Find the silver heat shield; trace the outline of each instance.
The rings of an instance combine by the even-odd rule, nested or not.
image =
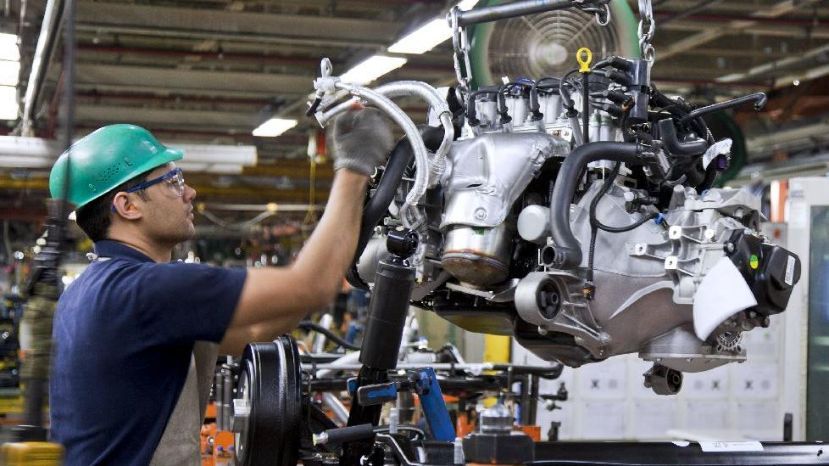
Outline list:
[[[449,154],[449,175],[443,187],[445,191],[446,209],[440,228],[445,231],[445,244],[441,261],[443,268],[462,282],[484,287],[506,279],[509,266],[511,240],[514,235],[514,226],[507,218],[509,211],[548,158],[566,155],[569,144],[558,138],[542,133],[523,134],[489,133],[476,138],[454,143]]]

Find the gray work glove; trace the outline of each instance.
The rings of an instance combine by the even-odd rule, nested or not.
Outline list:
[[[393,145],[393,136],[387,120],[379,110],[371,108],[349,110],[337,117],[329,134],[329,146],[332,150],[335,170],[345,168],[370,177],[377,166],[384,163]]]

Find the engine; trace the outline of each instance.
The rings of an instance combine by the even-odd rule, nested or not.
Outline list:
[[[650,59],[607,57],[593,64],[579,51],[581,68],[562,76],[522,77],[502,85],[470,89],[461,65],[458,87],[437,90],[423,83],[396,82],[371,90],[337,81],[326,63],[316,84],[319,121],[323,124],[352,102],[333,103],[334,91],[346,91],[387,111],[407,132],[373,182],[373,196],[367,203],[356,263],[348,277],[354,286],[370,287],[378,261],[385,256],[385,236],[389,230],[405,228],[418,232],[421,246],[411,259],[418,271],[411,305],[436,313],[468,331],[514,336],[519,343],[542,358],[575,367],[630,352],[655,363],[645,382],[659,393],[676,393],[681,383],[681,372],[699,372],[747,358],[740,335],[758,326],[769,326],[770,316],[782,312],[800,275],[800,261],[794,254],[769,242],[759,231],[760,200],[747,191],[714,187],[719,174],[729,166],[731,140],[715,140],[702,116],[749,102],[761,107],[766,97],[758,93],[702,108],[694,108],[679,97],[662,94],[650,80]],[[429,126],[418,128],[388,98],[402,95],[422,96],[430,103]]]

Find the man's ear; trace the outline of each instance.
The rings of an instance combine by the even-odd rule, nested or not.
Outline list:
[[[142,214],[141,210],[128,193],[124,192],[120,192],[115,195],[112,204],[112,209],[114,213],[127,220],[136,220],[141,218]]]

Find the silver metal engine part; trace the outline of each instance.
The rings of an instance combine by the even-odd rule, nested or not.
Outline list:
[[[696,372],[747,359],[745,351],[739,343],[740,333],[768,323],[768,316],[738,312],[718,323],[711,335],[701,338],[695,333],[693,304],[700,282],[725,254],[725,245],[736,231],[755,234],[751,219],[759,218],[759,200],[744,190],[710,189],[700,196],[693,188],[676,185],[668,209],[661,212],[660,223],[650,220],[629,231],[618,233],[598,231],[593,254],[592,285],[596,292],[588,298],[585,292],[591,234],[589,206],[601,189],[601,173],[607,173],[610,164],[595,163],[590,170],[597,175],[578,202],[571,206],[571,227],[583,250],[582,264],[572,271],[549,268],[545,246],[550,244],[549,207],[534,202],[516,210],[516,204],[548,160],[566,158],[571,144],[560,136],[568,129],[560,123],[556,125],[525,125],[510,132],[492,130],[454,142],[449,151],[446,170],[441,183],[443,202],[439,217],[431,216],[428,223],[442,234],[430,234],[424,242],[424,256],[420,259],[417,301],[428,300],[444,290],[473,299],[466,309],[462,303],[450,311],[437,311],[453,322],[471,330],[510,334],[514,331],[504,325],[512,320],[516,339],[542,358],[576,366],[631,352],[670,371]],[[620,175],[596,205],[596,216],[605,224],[619,227],[636,223],[647,211],[629,212],[631,202],[648,197],[648,192],[624,186],[627,179]],[[526,275],[517,277],[509,275],[516,253],[517,241],[526,241],[537,249],[536,261]],[[370,282],[374,263],[383,255],[384,237],[372,239],[359,264],[360,276]],[[480,320],[480,308],[490,305],[499,309],[500,317]],[[595,135],[615,137],[615,132],[602,126],[606,120],[596,119]],[[652,374],[649,379],[658,393],[672,393],[660,378]],[[534,329],[530,334],[516,331],[521,325]],[[511,305],[514,318],[503,306]]]
[[[586,299],[582,291],[582,277],[553,270],[530,274],[519,282],[516,291],[516,308],[522,320],[537,326],[543,332],[559,332],[571,335],[597,360],[618,354],[640,352],[640,357],[683,372],[699,372],[730,362],[745,360],[745,352],[739,347],[701,341],[693,332],[692,304],[698,285],[707,272],[724,254],[724,244],[735,230],[745,230],[746,226],[727,214],[756,212],[759,203],[743,190],[709,190],[701,200],[692,193],[676,192],[676,196],[689,196],[680,206],[666,213],[663,224],[648,222],[629,232],[611,233],[600,231],[597,235],[594,257],[594,280],[596,291],[592,300]],[[625,188],[615,186],[597,205],[597,215],[606,225],[623,226],[639,219],[625,212]],[[573,229],[582,245],[590,244],[589,204],[600,187],[597,182],[573,210]],[[555,294],[548,301],[557,303],[555,312],[541,305],[537,297],[538,293]],[[586,268],[588,257],[585,253],[582,266]]]
[[[415,172],[400,182],[388,212],[357,263],[358,279],[370,284],[385,245],[384,231],[401,225],[418,229],[421,244],[411,260],[418,272],[412,303],[471,331],[509,335],[542,359],[578,366],[629,352],[655,364],[644,381],[659,394],[674,394],[681,388],[682,372],[698,372],[746,359],[741,333],[769,323],[769,316],[783,311],[801,272],[797,256],[768,242],[759,232],[759,199],[746,191],[712,188],[716,175],[728,166],[730,140],[717,141],[699,116],[709,112],[766,99],[761,93],[698,109],[660,93],[650,82],[651,54],[643,60],[609,56],[595,63],[584,80],[574,74],[528,78],[471,91],[468,65],[462,74],[459,62],[468,58],[457,20],[452,24],[459,85],[450,91],[432,92],[417,83],[418,93],[445,96],[455,107],[430,103],[430,123],[448,128],[450,122],[462,129],[450,144],[445,132],[437,157],[426,157],[417,143]],[[364,91],[323,76],[317,83],[318,93],[342,88],[359,97]],[[398,214],[416,205],[417,221]],[[391,83],[380,89],[407,88]]]

